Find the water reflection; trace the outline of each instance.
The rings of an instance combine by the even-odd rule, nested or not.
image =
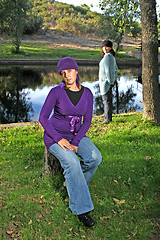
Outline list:
[[[115,114],[122,113],[126,112],[125,113],[132,111],[140,111],[143,109],[142,102],[142,85],[136,81],[136,79],[131,77],[129,78],[126,76],[122,76],[118,78],[118,82],[114,85],[112,92],[113,92],[113,113]],[[98,115],[103,113],[103,104],[102,99],[100,95],[100,91],[98,81],[97,84],[94,86],[96,90],[95,95],[95,115]]]
[[[5,71],[1,71],[0,80],[0,123],[4,123],[21,122],[30,121],[32,116],[33,111],[32,107],[32,103],[29,102],[30,98],[27,98],[27,93],[26,93],[22,90],[29,85],[30,85],[30,80],[35,77],[34,76],[31,71],[30,74],[29,82],[26,82],[26,80],[28,73],[25,73],[25,71],[22,71],[19,67],[15,67],[10,70],[8,69]]]
[[[42,106],[48,93],[53,86],[60,84],[61,80],[61,76],[58,75],[56,66],[43,66],[35,67],[37,66],[27,67],[19,66],[13,67],[6,67],[0,68],[0,123],[24,122],[38,120],[39,114]],[[142,111],[142,105],[141,103],[142,99],[142,84],[137,82],[138,78],[141,72],[141,69],[134,68],[132,69],[119,69],[118,74],[118,80],[117,85],[114,86],[113,91],[113,109],[114,113],[120,113],[132,111]],[[97,80],[98,76],[98,67],[85,66],[80,66],[79,73],[81,81],[83,85],[89,87],[93,93],[94,97],[94,115],[98,115],[103,113],[103,105],[101,95],[100,97],[99,85]]]

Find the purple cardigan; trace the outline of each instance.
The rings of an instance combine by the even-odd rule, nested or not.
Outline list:
[[[57,143],[63,138],[70,140],[73,145],[78,146],[80,140],[84,137],[90,126],[92,118],[93,106],[93,95],[91,91],[85,86],[81,98],[76,106],[73,105],[64,89],[59,86],[55,86],[57,87],[52,88],[49,93],[41,110],[39,120],[44,129],[44,142],[47,148],[48,148],[55,143]],[[50,117],[53,110],[54,108],[54,114]]]

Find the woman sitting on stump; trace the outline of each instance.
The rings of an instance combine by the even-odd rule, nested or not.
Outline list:
[[[91,92],[88,88],[81,85],[79,81],[78,70],[78,66],[75,60],[69,57],[61,58],[57,64],[58,70],[58,74],[62,75],[63,79],[60,85],[51,89],[46,99],[41,111],[39,120],[45,130],[44,135],[44,142],[49,151],[59,160],[64,171],[63,172],[69,197],[69,206],[74,215],[78,215],[79,220],[87,227],[92,227],[95,223],[93,219],[89,216],[89,212],[94,209],[89,190],[89,184],[97,168],[101,161],[101,154],[94,144],[85,135],[89,128],[92,120],[93,102],[93,96]],[[50,118],[53,108],[54,110],[53,114]],[[77,157],[79,156],[81,160]]]

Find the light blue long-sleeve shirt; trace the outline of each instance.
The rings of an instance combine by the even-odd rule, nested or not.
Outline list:
[[[100,91],[101,95],[103,95],[107,93],[111,85],[113,85],[114,82],[116,77],[117,77],[117,73],[118,69],[115,58],[112,54],[109,53],[105,54],[99,64],[99,81]]]

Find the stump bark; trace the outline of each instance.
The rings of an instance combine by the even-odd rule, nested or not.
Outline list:
[[[44,153],[44,159],[42,171],[42,176],[48,175],[52,174],[50,175],[54,176],[59,172],[63,169],[62,168],[59,161],[54,155],[50,153],[46,147],[45,146]]]

